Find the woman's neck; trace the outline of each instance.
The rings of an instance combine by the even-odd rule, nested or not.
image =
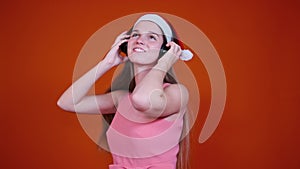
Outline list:
[[[137,84],[139,84],[142,80],[152,68],[152,66],[146,65],[134,65],[135,82]]]

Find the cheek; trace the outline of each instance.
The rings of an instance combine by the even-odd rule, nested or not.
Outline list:
[[[154,43],[149,43],[149,48],[154,49],[160,49],[162,45],[161,43],[153,42]]]
[[[162,47],[163,42],[161,41],[157,42],[156,40],[156,42],[152,42],[148,43],[150,49],[160,50]]]
[[[131,38],[129,39],[128,39],[127,43],[128,41],[128,46],[130,44],[131,45],[136,41]]]
[[[131,50],[134,42],[132,40],[128,40],[127,47],[127,51],[129,52],[133,51]]]

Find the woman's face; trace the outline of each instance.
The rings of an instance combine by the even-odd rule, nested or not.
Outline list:
[[[152,22],[148,21],[140,21],[133,29],[129,40],[128,41],[128,48],[127,50],[130,61],[134,63],[144,65],[155,64],[158,58],[159,53],[162,45],[163,43],[163,39],[162,32],[158,25]]]

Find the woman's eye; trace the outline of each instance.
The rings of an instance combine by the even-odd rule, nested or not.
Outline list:
[[[156,40],[156,37],[152,35],[150,35],[150,39]]]
[[[137,37],[138,35],[139,34],[135,33],[130,36],[132,37]]]

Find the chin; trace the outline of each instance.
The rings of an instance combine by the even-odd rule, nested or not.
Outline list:
[[[131,62],[141,64],[146,64],[144,65],[156,63],[158,58],[158,55],[154,55],[153,53],[147,53],[149,52],[140,53],[134,52],[130,54],[129,53],[128,57]]]
[[[130,54],[128,54],[133,56],[146,58],[157,59],[159,55],[159,52],[161,51],[155,50],[150,50],[152,51],[140,52],[130,52]]]

